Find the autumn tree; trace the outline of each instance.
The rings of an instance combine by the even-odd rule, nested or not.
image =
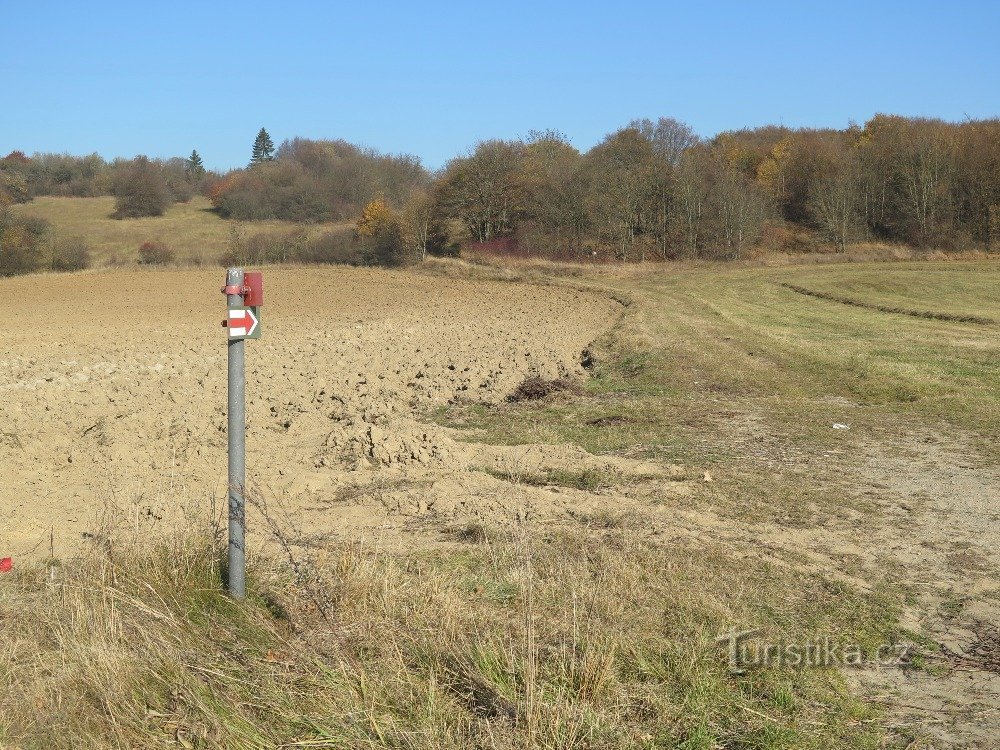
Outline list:
[[[26,177],[20,171],[10,170],[0,170],[0,206],[15,203],[25,203],[31,199],[31,195],[28,183]]]
[[[582,253],[583,236],[589,222],[585,204],[587,184],[583,168],[584,160],[580,153],[571,145],[563,134],[551,130],[531,132],[524,148],[519,178],[523,192],[525,217],[535,228],[528,240],[537,248],[556,255],[572,255]]]
[[[683,152],[699,143],[700,139],[691,127],[685,123],[669,117],[661,117],[655,123],[649,119],[633,120],[628,127],[638,130],[642,136],[648,140],[653,148],[655,154],[664,159],[670,166],[675,168],[679,166]]]
[[[815,222],[829,240],[834,241],[842,252],[846,250],[848,242],[852,240],[862,231],[863,217],[861,174],[856,153],[853,149],[845,148],[834,161],[829,163],[823,173],[815,176],[810,185],[808,207]]]
[[[956,133],[955,198],[959,220],[973,238],[983,243],[988,250],[1000,247],[1000,118],[982,121],[964,123]]]
[[[479,143],[471,155],[454,159],[446,165],[439,194],[442,209],[446,215],[462,220],[472,238],[479,242],[488,242],[496,237],[510,234],[515,230],[523,209],[523,190],[519,175],[524,148],[523,143],[492,140]]]
[[[787,184],[792,144],[793,144],[791,135],[782,138],[769,148],[766,156],[757,167],[756,180],[765,190],[776,205],[781,206],[783,211],[788,198]]]
[[[865,212],[870,227],[878,234],[887,238],[927,245],[948,230],[953,219],[956,156],[954,127],[937,120],[876,114],[863,128],[857,138],[859,156],[864,172]]]
[[[366,205],[356,225],[356,234],[361,240],[364,247],[363,257],[368,264],[395,267],[405,265],[413,260],[414,254],[407,251],[402,223],[399,218],[382,197],[378,196]]]
[[[708,176],[711,169],[712,156],[708,146],[699,146],[688,150],[683,154],[679,165],[675,172],[675,183],[676,209],[672,218],[672,224],[675,228],[675,236],[679,237],[686,257],[695,259],[699,257],[706,243],[706,226],[708,218],[711,187]]]
[[[652,168],[652,215],[651,229],[656,238],[658,252],[661,258],[667,258],[670,252],[672,214],[675,208],[676,171],[680,164],[684,152],[697,144],[699,139],[690,126],[673,118],[661,117],[655,123],[649,119],[635,120],[628,126],[637,130],[652,146],[654,157]]]
[[[0,206],[8,205],[12,203],[23,203],[31,200],[32,194],[27,175],[32,161],[21,151],[13,151],[0,160]]]
[[[426,260],[431,239],[432,229],[435,218],[434,214],[435,204],[434,197],[430,189],[421,187],[412,190],[402,210],[402,220],[406,242],[415,252],[421,261]]]
[[[953,177],[954,158],[953,151],[954,142],[949,128],[943,122],[919,120],[909,126],[901,161],[901,170],[905,210],[913,230],[913,237],[919,244],[926,244],[935,237],[939,229],[946,227],[950,220],[952,205],[951,181]]]
[[[16,215],[0,204],[0,277],[34,272],[42,266],[44,244],[52,229],[48,222],[40,218]]]
[[[745,166],[722,155],[716,155],[714,189],[710,195],[718,227],[716,245],[724,257],[735,260],[743,257],[747,248],[757,240],[761,226],[768,213],[766,200],[758,184],[747,175]]]

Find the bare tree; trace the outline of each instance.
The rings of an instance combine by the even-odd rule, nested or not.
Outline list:
[[[721,237],[726,257],[737,259],[742,257],[748,245],[756,240],[766,214],[766,206],[760,187],[744,175],[735,165],[723,161],[718,167],[719,174],[715,184],[714,196],[721,232]]]
[[[909,213],[917,228],[919,241],[924,244],[930,239],[938,225],[944,223],[949,207],[952,158],[952,145],[943,123],[919,121],[907,141],[910,147],[904,157],[902,173]]]
[[[521,173],[521,181],[524,188],[526,213],[538,225],[539,231],[536,241],[547,245],[557,253],[580,252],[588,218],[585,207],[586,184],[583,169],[584,159],[562,134],[552,130],[542,132],[532,131],[525,149]]]
[[[481,142],[469,156],[452,160],[446,167],[440,196],[443,206],[448,214],[463,221],[472,237],[483,243],[513,231],[522,207],[522,187],[518,178],[519,168],[524,148],[522,143],[492,140]]]
[[[670,117],[660,117],[655,123],[649,119],[638,119],[631,122],[628,127],[638,130],[651,144],[655,154],[665,159],[671,167],[679,166],[683,153],[688,149],[698,144],[700,139],[691,127],[685,123]]]
[[[812,185],[809,206],[812,213],[825,234],[838,245],[841,252],[845,251],[847,244],[859,230],[862,220],[862,194],[858,167],[855,159],[851,156],[845,156],[845,160],[834,168],[830,173],[815,180]]]
[[[704,242],[705,215],[710,193],[707,165],[710,155],[705,149],[695,149],[684,155],[676,172],[675,192],[677,201],[677,209],[673,221],[679,228],[686,255],[691,258],[697,258]]]
[[[430,231],[434,208],[434,200],[430,190],[426,188],[414,188],[403,207],[402,216],[406,240],[419,256],[421,261],[426,260]]]
[[[652,207],[654,212],[651,228],[656,236],[658,253],[664,259],[669,256],[670,229],[672,221],[672,214],[676,209],[676,173],[685,152],[699,143],[700,139],[689,125],[673,118],[661,117],[655,122],[649,119],[633,120],[628,127],[636,129],[650,144],[655,158],[652,177]]]
[[[616,247],[617,257],[622,260],[645,260],[644,248],[640,243],[638,258],[634,256],[637,236],[641,229],[644,215],[648,210],[653,193],[655,156],[648,141],[635,128],[626,128],[610,135],[587,155],[590,178],[589,210],[606,239]]]

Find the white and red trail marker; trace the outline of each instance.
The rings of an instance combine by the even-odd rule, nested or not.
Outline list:
[[[228,313],[227,327],[229,339],[260,338],[260,324],[256,308],[244,307],[242,308],[229,308]]]

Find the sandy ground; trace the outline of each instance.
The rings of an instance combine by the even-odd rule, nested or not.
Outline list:
[[[527,376],[581,376],[580,352],[617,319],[618,304],[604,297],[570,290],[355,269],[277,269],[267,271],[262,340],[247,345],[248,485],[277,514],[294,518],[298,534],[354,536],[375,533],[394,544],[423,517],[454,523],[524,514],[497,489],[505,483],[474,469],[498,464],[520,465],[524,459],[502,448],[492,451],[456,442],[447,430],[415,421],[418,411],[457,399],[488,403],[500,401]],[[217,510],[226,493],[226,346],[219,270],[102,273],[21,278],[0,281],[4,302],[0,343],[0,507],[4,517],[0,554],[18,557],[71,551],[109,520],[139,526],[195,523]],[[572,449],[536,449],[532,463],[575,461]],[[542,495],[542,514],[566,501]]]

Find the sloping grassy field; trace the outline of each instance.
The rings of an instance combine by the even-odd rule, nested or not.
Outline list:
[[[680,528],[689,527],[706,551],[720,544],[749,567],[777,564],[774,574],[807,572],[845,587],[812,615],[840,622],[854,606],[839,598],[849,592],[879,592],[893,625],[883,620],[882,637],[909,639],[931,647],[921,658],[936,663],[925,683],[916,672],[892,682],[905,711],[887,701],[885,745],[978,746],[1000,733],[997,717],[996,665],[988,659],[971,673],[969,690],[949,678],[948,658],[934,646],[958,630],[996,632],[1000,619],[1000,593],[996,581],[1000,491],[1000,367],[1000,329],[996,325],[931,319],[862,308],[793,292],[786,282],[864,295],[867,302],[995,319],[1000,298],[1000,263],[881,264],[799,268],[672,268],[599,281],[630,303],[620,327],[593,347],[594,370],[585,396],[517,404],[499,409],[452,405],[438,412],[437,419],[468,432],[471,439],[520,444],[571,442],[595,452],[673,462],[686,466],[688,476],[705,472],[706,482],[680,502],[668,492],[653,495]],[[769,601],[763,596],[754,626],[774,615],[787,626],[788,602]],[[817,725],[808,733],[837,747],[865,746],[860,739],[834,738]],[[954,708],[934,714],[940,695],[948,695]],[[802,734],[773,746],[810,746]]]
[[[692,412],[691,422],[717,408],[721,400],[741,400],[770,421],[781,418],[799,440],[809,438],[811,425],[836,421],[849,402],[851,416],[869,418],[875,429],[889,417],[906,423],[926,420],[967,430],[984,439],[982,449],[990,451],[990,436],[1000,428],[1000,375],[995,365],[1000,354],[1000,326],[926,319],[860,308],[796,293],[783,285],[790,282],[812,288],[864,295],[867,301],[882,301],[959,315],[996,316],[1000,307],[1000,263],[960,263],[864,264],[796,269],[746,268],[671,269],[598,282],[631,302],[625,318],[615,333],[604,342],[604,362],[588,385],[593,392],[627,393],[624,410],[645,418],[638,422],[647,436],[655,435],[656,414],[670,416],[664,427],[676,438],[678,412]],[[619,428],[602,421],[588,429],[585,420],[561,420],[571,439],[598,450],[621,449],[638,436],[626,420]],[[511,440],[557,439],[550,421],[513,417]],[[571,406],[599,412],[602,400],[589,400]],[[691,455],[692,444],[679,442],[679,456]],[[816,436],[832,439],[826,430]]]
[[[84,237],[91,247],[93,265],[98,266],[135,263],[140,245],[147,241],[163,241],[174,251],[176,260],[181,263],[217,264],[219,258],[228,247],[233,231],[240,227],[240,223],[220,218],[205,197],[197,196],[187,203],[173,203],[162,217],[117,220],[110,217],[114,210],[114,197],[76,198],[42,196],[12,209],[18,213],[40,217],[50,221],[57,237]],[[291,222],[268,221],[242,225],[247,232],[282,230],[289,231],[299,226]],[[314,225],[309,230],[318,233],[335,225]]]
[[[881,268],[876,272],[860,273],[857,268],[825,268],[820,272],[802,272],[788,275],[782,283],[800,287],[809,291],[829,295],[860,306],[894,308],[905,314],[945,318],[976,318],[1000,324],[1000,318],[996,317],[998,306],[996,298],[996,272],[990,264],[953,267],[949,263],[933,264],[901,264]]]

